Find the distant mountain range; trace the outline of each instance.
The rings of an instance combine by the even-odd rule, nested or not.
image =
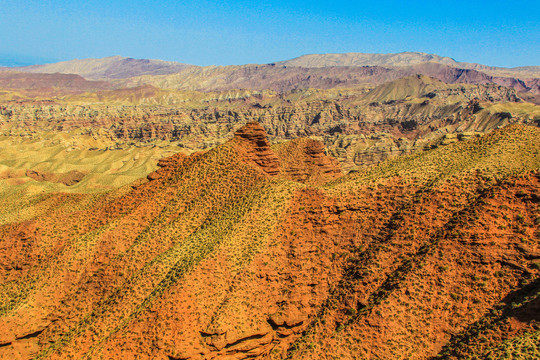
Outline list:
[[[210,91],[237,89],[288,91],[305,88],[318,88],[322,89],[376,85],[404,77],[418,74],[431,76],[447,83],[492,84],[513,88],[528,100],[537,102],[540,94],[540,66],[509,68],[492,67],[479,64],[458,62],[451,58],[416,52],[405,52],[396,54],[373,54],[357,53],[306,55],[294,59],[268,64],[259,64],[224,66],[208,66],[204,67],[169,61],[126,58],[119,56],[108,57],[100,59],[86,59],[66,61],[50,64],[6,68],[0,74],[0,85],[5,83],[5,78],[9,77],[9,88],[18,88],[13,83],[13,73],[69,74],[78,75],[87,80],[96,80],[105,81],[108,85],[101,83],[98,88],[121,88],[148,85],[163,89]],[[44,77],[33,77],[37,82],[35,86],[31,84],[33,80],[22,81],[27,88],[35,89],[43,86]],[[84,84],[78,79],[77,84],[81,84],[81,91],[95,87],[99,84]]]
[[[429,62],[414,65],[399,67],[367,66],[347,66],[317,67],[312,68],[272,64],[268,65],[252,65],[213,67],[191,67],[174,74],[155,76],[142,76],[119,80],[115,82],[120,86],[127,87],[149,84],[160,88],[185,90],[214,91],[236,89],[271,89],[279,92],[305,88],[318,88],[325,89],[341,87],[350,87],[381,84],[385,82],[416,74],[427,75],[438,79],[446,83],[491,84],[514,88],[519,92],[534,94],[540,94],[540,78],[534,78],[499,76],[492,76],[480,71],[458,68],[442,64]]]
[[[193,66],[185,64],[160,60],[138,59],[129,58],[117,56],[94,59],[79,59],[49,64],[20,67],[12,68],[15,70],[34,73],[52,73],[75,74],[82,76],[88,79],[113,79],[126,78],[143,75],[159,75],[175,73],[188,67]]]
[[[415,52],[401,52],[403,53],[387,54],[353,53],[335,54],[315,54],[305,55],[289,60],[278,62],[279,65],[304,67],[313,68],[339,66],[373,66],[400,67],[416,65],[426,63],[434,63],[441,64],[457,68],[481,71],[494,76],[523,76],[536,77],[540,76],[540,66],[527,66],[511,68],[494,67],[475,63],[458,62],[449,57],[442,57],[438,55]]]
[[[540,76],[540,66],[527,66],[511,68],[494,67],[475,63],[458,62],[451,58],[437,55],[418,52],[403,52],[387,54],[353,53],[331,54],[313,54],[305,55],[292,59],[273,63],[272,65],[312,68],[376,66],[387,67],[405,67],[428,63],[435,63],[457,68],[481,71],[496,76],[508,76],[535,77]],[[104,58],[90,59],[78,59],[48,64],[14,67],[13,70],[36,73],[54,73],[77,74],[89,79],[117,79],[145,75],[163,75],[176,73],[190,67],[202,67],[176,62],[159,60],[137,59],[119,56],[113,56]],[[227,69],[232,66],[223,66]]]

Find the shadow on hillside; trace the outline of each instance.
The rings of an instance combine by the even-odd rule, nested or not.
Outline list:
[[[453,336],[438,355],[431,357],[430,360],[453,359],[457,356],[459,358],[465,354],[460,352],[466,348],[469,344],[473,344],[486,333],[496,329],[503,325],[508,318],[514,318],[524,323],[529,323],[533,321],[540,321],[540,277],[538,277],[528,284],[517,290],[510,293],[502,299],[500,305],[496,306],[490,314],[471,324],[460,333]]]
[[[540,295],[540,276],[529,284],[522,288],[508,294],[503,300],[506,305],[503,310],[500,320],[505,319],[512,316],[522,322],[540,321]]]

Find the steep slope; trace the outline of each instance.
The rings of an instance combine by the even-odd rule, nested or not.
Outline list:
[[[34,199],[31,208],[53,201],[48,211],[28,220],[0,226],[1,317],[0,356],[8,358],[64,359],[69,358],[207,359],[352,358],[363,357],[425,359],[454,349],[452,341],[475,329],[478,322],[493,333],[484,349],[466,345],[464,350],[479,355],[505,347],[535,338],[538,320],[534,312],[521,311],[538,302],[538,265],[540,130],[524,126],[510,126],[481,137],[386,162],[328,182],[338,176],[319,146],[307,140],[280,144],[275,153],[269,146],[261,127],[252,123],[236,132],[234,139],[214,149],[188,156],[178,154],[159,162],[162,168],[135,186],[100,195],[74,195],[56,194]],[[505,332],[505,321],[518,325],[513,332]],[[291,180],[307,173],[302,183]],[[314,178],[319,186],[310,185],[310,173]],[[517,306],[505,305],[512,298]]]
[[[421,98],[431,99],[436,98],[438,93],[447,89],[449,90],[457,87],[452,87],[435,78],[422,75],[417,75],[415,76],[409,76],[380,85],[371,90],[362,97],[362,101],[369,103],[378,102],[380,103],[404,100],[406,99]],[[447,104],[453,101],[447,97],[444,100]],[[517,100],[516,98],[511,100]]]
[[[14,68],[15,70],[33,73],[51,73],[76,74],[88,79],[117,79],[126,78],[143,75],[161,75],[174,73],[193,65],[185,64],[160,60],[138,59],[129,58],[118,56],[95,59],[79,59],[43,65],[34,65],[23,67]]]
[[[0,339],[2,357],[33,357],[40,348],[38,336],[42,334],[56,343],[42,349],[37,358],[49,355],[64,357],[71,353],[82,354],[101,347],[100,343],[109,338],[114,342],[115,334],[125,327],[138,313],[145,312],[150,305],[179,280],[192,271],[201,261],[208,262],[217,254],[225,269],[222,286],[229,284],[267,241],[297,184],[274,178],[277,159],[269,147],[262,128],[254,123],[238,131],[234,139],[219,148],[187,157],[179,154],[160,162],[161,169],[149,175],[150,181],[136,186],[134,190],[123,188],[109,194],[87,195],[52,194],[44,198],[37,196],[32,207],[37,210],[44,205],[48,210],[24,222],[5,225],[2,229],[2,300],[2,321]],[[208,305],[214,308],[224,301],[225,293],[209,301]],[[102,339],[86,346],[88,331]],[[31,240],[20,244],[22,238]],[[24,322],[30,315],[31,323]]]
[[[320,185],[325,183],[332,179],[339,178],[342,174],[339,162],[334,158],[326,156],[323,143],[312,139],[303,138],[299,138],[288,142],[278,144],[273,147],[281,162],[281,175],[291,180],[314,185]]]
[[[375,216],[374,211],[389,212],[383,226],[363,229],[348,260],[344,276],[319,313],[318,319],[299,342],[288,351],[290,358],[324,358],[329,355],[340,358],[432,358],[442,350],[440,357],[445,358],[461,345],[460,359],[482,354],[489,346],[507,350],[507,355],[523,356],[526,352],[501,342],[506,339],[518,343],[536,333],[539,319],[534,311],[526,310],[538,302],[538,230],[538,175],[538,145],[534,143],[539,130],[530,128],[510,127],[476,140],[415,156],[400,158],[339,181],[335,190],[356,189],[359,183],[367,184],[371,190],[370,197],[380,198],[378,210],[370,204],[361,208],[364,216]],[[389,190],[413,185],[416,191],[398,195],[397,199],[389,202],[384,199]],[[527,169],[535,169],[534,173],[522,172]],[[487,328],[492,331],[477,331]]]

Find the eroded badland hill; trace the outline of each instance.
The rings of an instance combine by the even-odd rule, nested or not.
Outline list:
[[[39,98],[22,98],[20,93],[4,92],[4,104],[0,110],[0,130],[10,138],[43,138],[39,132],[68,133],[73,138],[74,148],[94,149],[103,148],[106,141],[112,142],[108,148],[124,148],[126,143],[156,141],[163,141],[181,145],[187,152],[202,150],[223,143],[240,125],[250,121],[257,121],[266,128],[272,141],[288,140],[299,137],[310,137],[323,141],[330,154],[339,160],[346,171],[432,146],[434,142],[447,135],[446,142],[456,141],[514,123],[537,124],[540,118],[540,107],[521,99],[513,89],[491,85],[451,85],[426,76],[416,75],[389,82],[373,88],[351,89],[307,89],[283,93],[267,90],[255,91],[241,90],[207,93],[157,89],[150,86]],[[76,141],[80,135],[97,141]]]
[[[466,355],[491,356],[507,346],[526,354],[538,339],[539,251],[540,129],[516,125],[497,130],[482,137],[397,159],[344,176],[318,143],[294,140],[273,151],[260,125],[251,122],[222,146],[188,156],[178,154],[159,162],[161,168],[137,185],[94,196],[56,193],[37,198],[28,206],[40,211],[40,216],[1,226],[2,333],[0,351],[3,358],[152,358],[177,359],[262,357],[267,358],[459,358]]]
[[[534,80],[514,81],[520,73],[534,78],[536,69],[489,69],[427,54],[333,54],[299,58],[283,64],[207,68],[116,57],[63,63],[0,73],[0,359],[416,359],[539,359],[540,355],[540,107],[534,104]],[[432,69],[453,77],[461,65],[460,81],[422,75],[410,69]],[[359,84],[367,75],[378,81]],[[70,73],[49,75],[47,69]]]

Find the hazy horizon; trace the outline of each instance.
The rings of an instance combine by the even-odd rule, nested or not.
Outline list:
[[[119,56],[125,58],[131,58],[138,59],[134,57],[116,54],[106,56],[99,58],[85,58],[63,59],[50,59],[18,54],[11,56],[8,54],[0,54],[0,66],[7,67],[22,67],[36,65],[42,65],[75,60],[94,59],[100,59]],[[147,60],[159,60],[176,62],[190,65],[201,66],[217,66],[240,65],[245,65],[250,63],[226,64],[222,65],[216,64],[203,65],[195,64],[190,64],[182,61],[166,59],[159,59],[155,57],[144,58]],[[324,54],[310,53],[306,53],[286,59],[279,59],[260,64],[266,64],[275,62],[284,61],[307,55],[322,55]],[[522,67],[531,66],[540,66],[536,64],[524,64],[510,67],[501,67],[504,68]],[[419,51],[404,51],[403,53],[423,53]],[[458,62],[465,62],[451,56],[447,56]],[[479,63],[479,64],[497,67],[496,65]],[[373,54],[393,54],[391,53],[370,53]],[[326,54],[341,54],[339,53],[323,53]],[[428,54],[431,55],[435,55],[444,56],[439,54]],[[348,52],[351,53],[361,53],[359,52]]]
[[[234,65],[252,63],[265,63],[290,59],[307,54],[360,52],[365,53],[396,53],[408,51],[421,52],[451,57],[458,61],[505,67],[538,65],[540,54],[540,29],[538,23],[539,4],[528,0],[512,6],[502,1],[465,2],[460,0],[432,3],[417,1],[404,3],[394,0],[381,1],[376,3],[346,1],[338,3],[302,1],[265,1],[254,3],[243,0],[225,3],[213,1],[187,1],[181,3],[165,0],[150,3],[142,0],[113,2],[100,0],[92,2],[55,0],[45,3],[33,0],[9,1],[3,7],[3,20],[0,24],[0,33],[5,34],[0,44],[1,61],[5,63],[22,64],[64,61],[75,59],[100,58],[115,55],[143,59],[159,59],[197,65]]]

